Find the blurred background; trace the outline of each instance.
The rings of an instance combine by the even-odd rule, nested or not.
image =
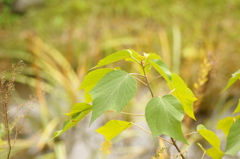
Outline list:
[[[70,0],[66,1],[54,0],[0,0],[0,70],[10,71],[13,63],[23,60],[26,66],[22,72],[16,79],[16,89],[11,100],[11,108],[29,100],[28,95],[36,93],[41,85],[46,93],[29,113],[28,118],[12,152],[12,159],[98,159],[102,158],[117,159],[154,159],[157,151],[164,146],[169,146],[159,158],[165,159],[170,158],[177,154],[173,147],[159,141],[137,127],[133,127],[125,131],[113,140],[112,144],[104,143],[104,137],[93,131],[111,119],[134,121],[148,130],[144,117],[132,117],[111,113],[107,113],[101,117],[89,128],[89,115],[76,126],[55,140],[50,140],[53,136],[53,132],[61,129],[63,123],[68,117],[62,114],[69,112],[73,104],[84,101],[83,91],[78,89],[84,77],[90,68],[96,65],[100,59],[110,54],[123,49],[133,49],[141,54],[145,52],[154,52],[161,56],[172,72],[180,75],[198,99],[194,104],[197,121],[193,121],[187,117],[184,118],[183,127],[184,133],[195,132],[198,124],[202,123],[209,129],[217,133],[221,140],[225,140],[224,134],[216,128],[217,121],[231,114],[238,102],[240,90],[240,82],[236,83],[225,92],[218,94],[226,85],[232,73],[236,72],[240,67],[240,20],[240,1],[234,0],[147,0],[130,1],[126,0]],[[133,99],[125,110],[127,112],[144,113],[145,106],[151,98],[150,94],[145,87],[139,84],[136,99]],[[197,134],[187,136],[191,147],[178,143],[183,151],[187,150],[186,158],[200,158],[203,153],[196,143],[201,143],[206,149],[210,146]],[[161,78],[152,83],[155,92],[160,95],[164,95],[170,91],[166,84]],[[137,66],[122,61],[107,67],[115,67],[120,66],[128,72],[134,72],[139,71]],[[0,138],[4,139],[3,123],[1,125]],[[5,158],[7,152],[1,151],[0,158]],[[153,71],[149,78],[154,78],[158,74]],[[223,142],[221,147],[225,147]]]

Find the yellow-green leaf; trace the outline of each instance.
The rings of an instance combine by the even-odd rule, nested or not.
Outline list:
[[[95,68],[103,66],[117,61],[131,57],[131,56],[136,57],[137,57],[138,54],[134,51],[130,49],[126,50],[122,50],[112,54],[100,60],[96,66],[92,68]]]
[[[221,158],[225,155],[224,154],[220,149],[215,149],[217,148],[213,147],[207,150],[204,149],[201,144],[198,143],[198,146],[205,152],[207,152],[205,153],[214,159],[223,159]]]
[[[129,122],[117,120],[112,120],[110,121],[103,126],[96,130],[95,131],[105,136],[106,141],[109,141],[115,137],[123,131],[128,128],[132,126],[133,125]]]
[[[221,129],[226,136],[228,136],[228,133],[230,128],[234,122],[233,117],[227,117],[225,118],[220,120],[217,125],[217,129]]]
[[[214,132],[211,131],[206,129],[203,125],[198,125],[197,128],[198,133],[204,138],[214,147],[218,149],[220,149],[220,146],[221,144],[219,139]]]
[[[223,155],[224,157],[224,152],[219,149],[218,149],[214,147],[211,148],[206,151],[206,152],[208,155],[214,159],[222,159]]]
[[[217,129],[221,129],[226,136],[228,136],[229,131],[231,127],[235,120],[239,119],[240,117],[240,116],[236,116],[234,117],[227,117],[223,119],[220,120],[217,125]]]
[[[239,102],[237,107],[233,113],[233,114],[239,112],[240,112],[240,100],[239,98]]]
[[[172,74],[172,81],[168,81],[168,86],[169,84],[170,89],[174,90],[173,93],[173,95],[177,97],[179,99],[183,106],[184,110],[188,116],[196,120],[194,114],[193,106],[193,102],[197,99],[192,92],[187,86],[183,80],[177,75],[173,73]]]
[[[233,84],[240,78],[240,68],[239,70],[232,74],[232,76],[229,80],[226,87],[221,91],[221,93],[227,89]]]
[[[79,89],[84,89],[85,97],[85,102],[88,103],[92,102],[92,99],[90,94],[89,93],[92,89],[98,82],[103,76],[109,72],[113,71],[115,69],[107,68],[102,68],[104,69],[99,69],[92,71],[86,75]]]
[[[72,109],[71,112],[66,114],[66,115],[71,116],[71,119],[64,122],[63,127],[61,130],[57,131],[54,133],[54,137],[52,138],[56,138],[57,137],[68,130],[74,126],[82,119],[92,110],[92,106],[86,103],[77,103],[79,104],[75,104]]]
[[[62,113],[68,116],[73,116],[77,113],[90,109],[92,106],[86,103],[77,103],[73,105],[71,111],[68,113]]]
[[[158,59],[154,59],[156,60],[149,60],[150,64],[162,75],[165,80],[169,82],[172,81],[172,75],[168,68],[168,66],[162,61]]]

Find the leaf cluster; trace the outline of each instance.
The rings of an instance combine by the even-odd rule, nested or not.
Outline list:
[[[70,113],[65,113],[71,118],[63,124],[62,130],[55,132],[54,137],[57,137],[75,125],[88,114],[92,111],[90,125],[103,114],[108,111],[131,115],[144,116],[149,127],[150,131],[143,128],[131,121],[111,120],[101,127],[95,131],[105,136],[107,143],[123,131],[129,128],[133,125],[140,128],[149,133],[155,138],[161,139],[173,145],[178,150],[180,157],[185,158],[176,143],[176,140],[188,144],[182,131],[182,121],[185,114],[195,120],[193,105],[193,103],[196,99],[192,92],[178,75],[171,72],[166,64],[161,59],[161,57],[154,53],[144,53],[143,56],[133,50],[129,49],[119,51],[108,56],[99,61],[97,65],[91,69],[89,73],[85,77],[79,89],[84,89],[85,99],[85,103],[79,103],[74,105]],[[199,145],[204,152],[215,159],[219,159],[226,154],[235,155],[240,149],[239,140],[240,116],[235,117],[228,117],[223,119],[218,122],[217,128],[222,130],[227,137],[227,143],[225,153],[220,149],[221,143],[219,139],[214,132],[206,129],[204,125],[199,125],[197,128],[198,133],[210,143],[213,147],[207,150],[205,150],[199,143]],[[145,112],[143,115],[123,112],[124,109],[135,95],[137,91],[137,82],[144,84],[149,90],[152,96],[145,108]],[[155,69],[159,74],[166,81],[168,86],[171,91],[169,94],[162,96],[155,95],[151,87],[151,82],[148,77],[151,69]],[[137,73],[129,73],[119,68],[99,68],[101,67],[121,60],[130,61],[138,65],[139,69]],[[240,70],[232,75],[224,91],[240,78]],[[159,136],[163,134],[169,136],[171,141],[165,140]],[[240,103],[234,112],[235,113],[240,112]],[[136,76],[142,76],[144,80],[137,78]],[[153,79],[154,81],[157,77]]]

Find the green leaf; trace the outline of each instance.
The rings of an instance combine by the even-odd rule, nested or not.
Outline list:
[[[225,118],[220,120],[217,125],[217,129],[221,129],[226,136],[228,136],[228,133],[230,128],[234,122],[233,117],[227,117]]]
[[[132,126],[133,125],[129,122],[117,120],[112,120],[110,121],[103,126],[96,130],[95,131],[105,136],[106,141],[109,141],[115,137],[123,131],[128,128]]]
[[[173,95],[177,97],[179,99],[183,106],[184,110],[188,116],[195,120],[196,120],[194,114],[193,106],[193,102],[197,99],[192,92],[186,85],[184,81],[177,75],[173,73],[172,74],[172,82],[168,81],[168,86],[169,84],[170,89],[174,90],[173,93]]]
[[[239,112],[240,112],[240,100],[239,98],[239,102],[237,107],[233,113],[233,114]]]
[[[237,120],[237,121],[233,123],[229,131],[228,137],[227,138],[227,142],[225,152],[225,154],[229,154],[233,156],[235,156],[238,151],[240,151],[240,119]]]
[[[232,75],[232,76],[229,80],[226,87],[221,91],[221,93],[225,91],[227,89],[233,84],[240,78],[240,68],[238,71],[233,74]]]
[[[164,134],[169,136],[184,143],[188,144],[184,137],[182,133],[181,123],[184,116],[184,111],[182,105],[178,100],[177,98],[172,95],[166,95],[161,98],[159,97],[152,98],[147,105],[145,110],[145,114],[146,120],[151,131],[153,135],[153,137],[157,137],[159,135]]]
[[[113,71],[115,69],[108,68],[104,68],[102,69],[98,69],[91,72],[86,75],[79,89],[84,89],[85,97],[85,102],[88,103],[92,102],[92,99],[90,94],[89,93],[91,90],[98,82],[103,76],[109,72]]]
[[[55,138],[62,134],[62,133],[66,132],[66,131],[74,126],[82,119],[92,110],[92,106],[86,103],[77,103],[79,104],[75,104],[72,108],[71,112],[70,113],[66,113],[66,115],[73,117],[72,118],[64,123],[62,130],[58,131],[57,130],[54,134],[54,137],[52,138]]]
[[[198,125],[197,128],[198,133],[204,138],[214,147],[220,150],[220,146],[221,144],[219,139],[214,132],[211,131],[206,129],[203,125]]]
[[[144,56],[148,59],[159,59],[160,61],[161,57],[155,53],[144,53]]]
[[[136,92],[137,88],[137,83],[135,79],[130,75],[126,72],[121,70],[115,70],[117,71],[112,71],[106,74],[89,93],[92,95],[93,101],[93,109],[92,116],[90,124],[105,112],[108,110],[115,110],[119,113],[121,112],[128,103],[134,96]]]
[[[217,149],[214,147],[211,148],[207,150],[204,149],[201,144],[198,143],[199,147],[205,152],[207,152],[205,153],[214,159],[223,159],[221,158],[225,155],[224,154],[221,150]]]
[[[73,116],[78,113],[86,110],[90,109],[92,106],[86,103],[77,103],[73,105],[71,111],[68,113],[62,113],[64,114],[71,117],[72,116]]]
[[[197,131],[201,130],[204,129],[202,130],[207,130],[205,126],[201,124],[197,126]]]
[[[104,58],[98,62],[98,64],[94,67],[92,68],[95,68],[103,66],[117,61],[131,57],[131,56],[136,57],[139,55],[134,51],[130,49],[126,50],[122,50],[112,54]]]
[[[168,66],[162,61],[158,59],[154,59],[156,60],[149,60],[150,64],[162,75],[165,80],[169,82],[172,81],[172,75],[168,68]]]

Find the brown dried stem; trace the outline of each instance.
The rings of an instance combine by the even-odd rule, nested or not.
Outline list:
[[[5,130],[6,131],[6,135],[8,147],[7,158],[8,159],[10,158],[11,152],[16,142],[17,138],[23,127],[23,125],[26,119],[26,117],[29,113],[32,107],[33,107],[33,103],[37,100],[37,98],[43,94],[42,90],[30,101],[16,107],[17,110],[9,117],[9,112],[13,110],[9,110],[9,100],[12,95],[13,90],[14,92],[15,82],[14,84],[17,75],[20,74],[25,65],[22,60],[16,65],[12,64],[11,78],[7,81],[5,81],[4,71],[0,73],[0,87],[1,99],[0,103],[2,106],[2,110],[0,113],[3,117]],[[15,126],[15,132],[13,141],[11,143],[11,131]],[[21,117],[17,116],[17,115],[23,107],[29,105],[31,105],[29,107],[25,108],[22,114],[21,113]],[[16,123],[10,128],[11,123],[10,122],[13,117],[17,119]],[[20,121],[22,116],[23,120],[21,123]]]

